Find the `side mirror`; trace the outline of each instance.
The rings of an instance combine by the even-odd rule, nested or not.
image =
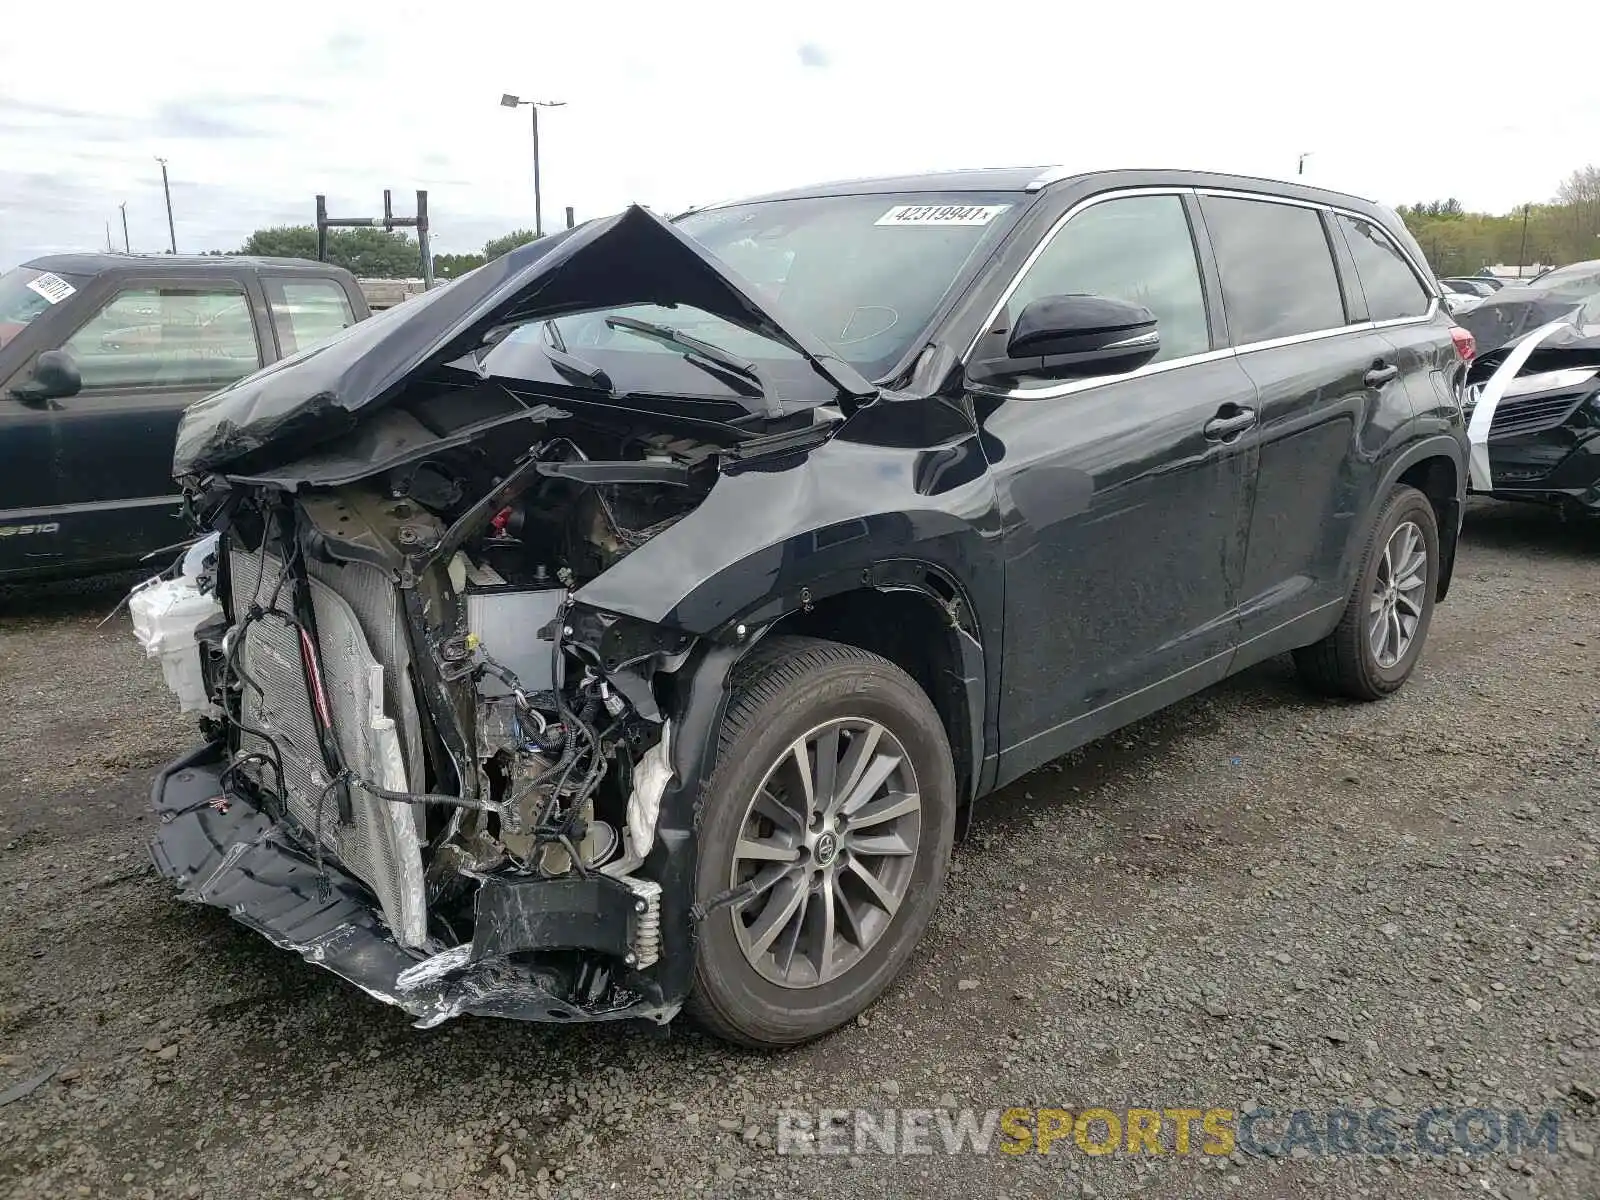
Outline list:
[[[1151,361],[1161,349],[1156,317],[1144,306],[1095,295],[1058,295],[1038,298],[1024,306],[1008,335],[1003,354],[976,360],[970,372],[979,379],[1021,375],[1048,375],[1062,378],[1087,377],[1132,371]]]
[[[11,390],[12,396],[27,403],[72,397],[82,390],[81,375],[71,355],[62,349],[40,352],[36,359],[31,380],[18,385]]]

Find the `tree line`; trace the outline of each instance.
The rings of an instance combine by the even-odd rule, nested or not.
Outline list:
[[[1600,258],[1600,167],[1591,165],[1575,171],[1558,186],[1556,196],[1544,203],[1528,203],[1501,215],[1471,212],[1453,198],[1397,207],[1398,212],[1439,276],[1472,274],[1494,264],[1555,266]]]
[[[1467,211],[1455,198],[1398,206],[1397,210],[1438,275],[1467,275],[1496,264],[1552,266],[1600,258],[1600,167],[1590,165],[1573,172],[1558,188],[1555,197],[1544,203],[1529,203],[1501,215]],[[327,231],[329,260],[363,278],[415,278],[419,273],[419,245],[410,234],[373,229],[331,229]],[[315,259],[316,233],[314,226],[285,226],[255,231],[236,252],[213,252]],[[488,241],[479,253],[435,254],[434,273],[439,279],[453,279],[535,238],[533,231],[519,229]]]
[[[330,229],[327,236],[328,261],[362,278],[417,278],[421,272],[418,240],[406,233],[370,228]],[[237,251],[210,251],[215,255],[235,254],[240,255],[316,259],[317,237],[314,225],[275,227],[254,231]],[[450,280],[535,239],[535,233],[523,228],[489,240],[479,253],[433,255],[435,277]]]

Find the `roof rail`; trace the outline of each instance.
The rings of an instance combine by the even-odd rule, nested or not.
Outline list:
[[[1061,165],[1057,165],[1046,168],[1026,185],[1024,190],[1030,192],[1037,191],[1053,183],[1069,177],[1077,172]]]

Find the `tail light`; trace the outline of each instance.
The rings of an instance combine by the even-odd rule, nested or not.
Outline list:
[[[1451,331],[1452,340],[1459,358],[1464,364],[1469,364],[1475,356],[1476,351],[1475,338],[1469,331],[1459,326],[1452,326]]]

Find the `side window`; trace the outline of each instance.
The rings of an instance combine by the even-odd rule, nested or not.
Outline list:
[[[219,388],[257,370],[261,362],[252,315],[243,289],[232,286],[147,285],[118,292],[63,345],[78,365],[85,389],[124,387]]]
[[[1145,305],[1156,317],[1161,346],[1156,362],[1210,350],[1209,328],[1194,243],[1181,197],[1173,195],[1131,196],[1091,205],[1064,224],[1028,269],[1007,305],[1013,321],[1029,301],[1051,295],[1092,294]]]
[[[1340,227],[1355,263],[1357,274],[1366,297],[1370,318],[1376,321],[1422,316],[1433,301],[1406,259],[1386,234],[1371,222],[1335,213],[1335,221]],[[1475,289],[1457,284],[1452,289],[1464,295],[1475,295]]]
[[[269,304],[282,354],[288,356],[323,341],[356,322],[349,300],[342,287],[333,280],[297,280],[280,279],[266,281]]]
[[[1238,345],[1341,327],[1347,320],[1333,259],[1318,210],[1274,202],[1203,196],[1202,211],[1215,250],[1232,341]]]

